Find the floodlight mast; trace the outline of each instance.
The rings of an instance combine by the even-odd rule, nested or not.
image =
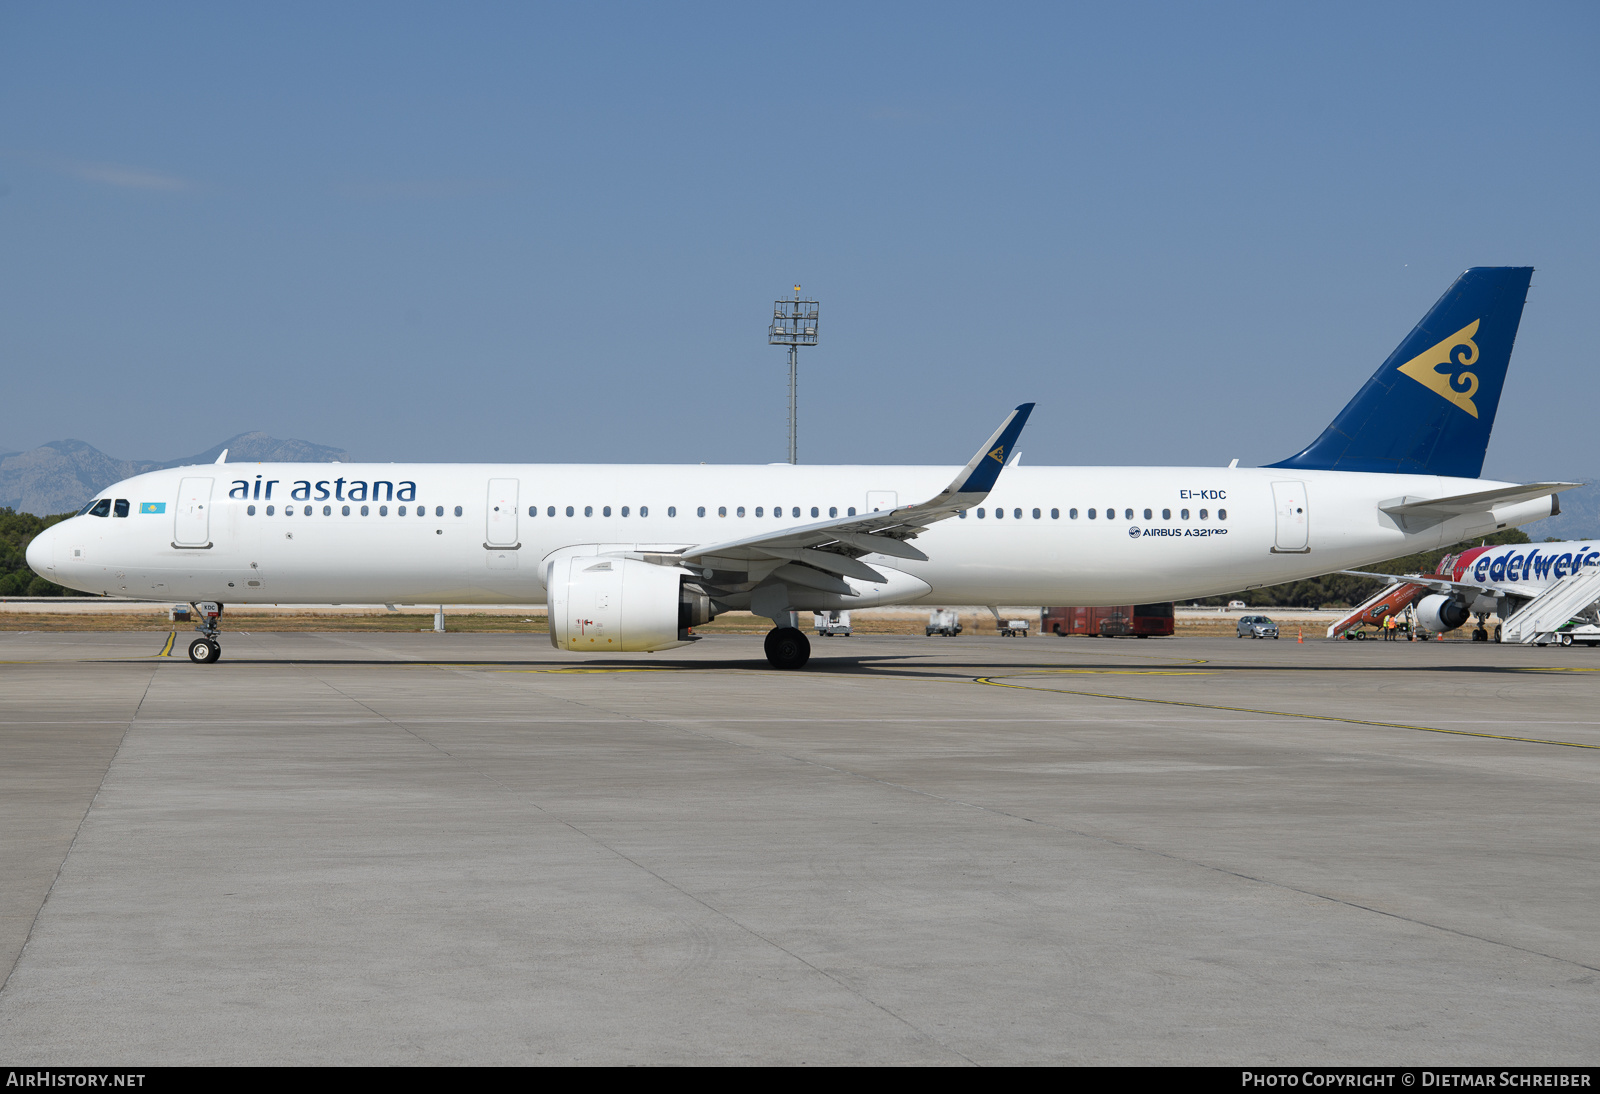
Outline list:
[[[787,345],[789,349],[789,441],[788,463],[797,464],[797,366],[799,345],[817,345],[818,319],[818,301],[800,299],[801,286],[795,285],[794,300],[775,300],[772,323],[769,327],[769,345]]]

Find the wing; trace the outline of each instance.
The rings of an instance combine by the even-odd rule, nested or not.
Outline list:
[[[782,529],[741,539],[695,546],[682,552],[682,559],[714,570],[741,569],[750,562],[794,563],[782,575],[817,588],[835,588],[831,585],[805,581],[804,568],[881,583],[888,578],[860,561],[861,556],[874,553],[926,562],[927,556],[907,542],[935,523],[982,502],[992,489],[1035,404],[1026,403],[1013,410],[944,491],[919,504]],[[849,588],[838,580],[839,591]]]
[[[1350,570],[1340,570],[1343,574],[1379,580],[1389,584],[1407,583],[1423,586],[1434,592],[1445,594],[1460,591],[1469,591],[1491,596],[1508,595],[1523,597],[1537,596],[1542,590],[1518,584],[1499,583],[1494,585],[1457,581],[1437,575],[1407,574],[1399,575]]]

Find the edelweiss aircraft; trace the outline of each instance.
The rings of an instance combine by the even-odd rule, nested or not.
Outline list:
[[[765,653],[780,669],[804,666],[810,648],[792,613],[925,602],[1114,604],[1166,600],[1280,583],[1451,543],[1548,516],[1564,483],[1519,484],[1478,480],[1531,276],[1531,268],[1474,268],[1461,276],[1318,438],[1300,453],[1269,467],[1006,467],[1033,404],[1017,407],[962,468],[899,466],[770,466],[273,464],[204,466],[157,471],[123,481],[30,543],[27,559],[34,571],[75,590],[197,603],[204,621],[189,653],[196,663],[214,662],[224,603],[548,603],[552,645],[578,652],[658,651],[694,641],[690,628],[721,613],[743,609],[774,620]]]
[[[1413,603],[1419,624],[1435,634],[1459,628],[1475,615],[1478,623],[1472,635],[1474,641],[1492,640],[1485,620],[1492,613],[1504,621],[1567,579],[1600,567],[1600,540],[1474,547],[1442,559],[1434,574],[1386,575],[1355,571],[1346,572],[1404,586],[1400,597],[1388,596],[1391,613]],[[1501,628],[1496,627],[1492,639],[1499,642]]]

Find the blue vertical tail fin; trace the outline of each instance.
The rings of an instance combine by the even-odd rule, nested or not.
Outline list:
[[[1473,267],[1462,274],[1311,446],[1272,467],[1284,468],[1422,474],[1476,478],[1480,473],[1533,270],[1529,267]]]

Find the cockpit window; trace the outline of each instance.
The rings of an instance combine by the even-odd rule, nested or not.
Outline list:
[[[125,518],[129,516],[130,508],[129,501],[125,499],[118,499],[114,501],[113,510],[114,517]]]
[[[88,511],[90,515],[98,517],[105,517],[109,516],[112,502],[111,499],[100,499],[93,504]]]
[[[93,509],[95,505],[99,504],[99,499],[93,499],[84,505],[79,511],[77,515],[83,515],[87,514]]]

